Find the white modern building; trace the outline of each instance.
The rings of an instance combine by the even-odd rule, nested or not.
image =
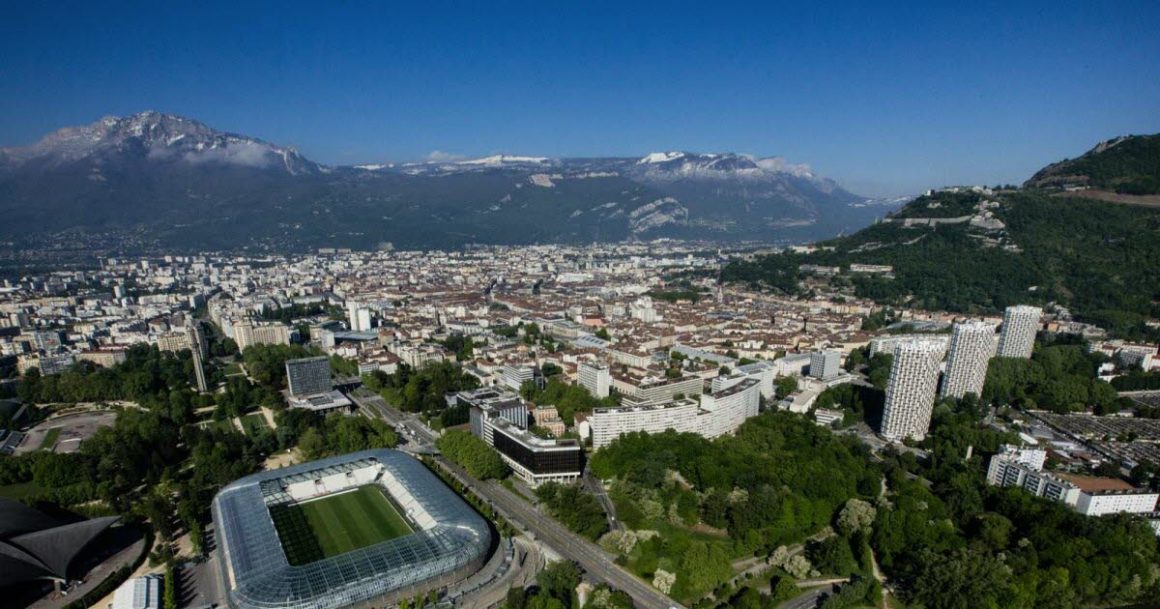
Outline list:
[[[758,361],[753,363],[738,366],[734,369],[734,373],[758,380],[760,393],[763,398],[767,400],[772,400],[775,396],[774,380],[776,375],[775,371],[775,367],[772,363],[765,361]],[[716,391],[717,387],[712,389]]]
[[[758,415],[760,399],[760,381],[748,378],[725,389],[700,396],[700,400],[685,398],[654,404],[595,409],[588,417],[594,448],[598,449],[609,444],[622,434],[634,432],[660,433],[670,429],[683,433],[695,433],[704,437],[711,438],[734,432],[747,418]]]
[[[705,437],[712,438],[731,433],[749,418],[759,415],[760,401],[759,381],[755,379],[745,379],[738,383],[718,391],[702,395],[697,420],[696,432]]]
[[[578,380],[580,385],[586,389],[594,396],[598,398],[604,398],[609,396],[611,387],[611,375],[609,367],[607,364],[596,362],[581,362],[578,367]]]
[[[907,438],[922,440],[928,430],[938,382],[939,372],[944,346],[940,341],[914,340],[898,344],[894,350],[892,367],[886,389],[884,413],[880,434],[891,441]]]
[[[670,429],[679,432],[691,432],[695,427],[695,420],[699,405],[696,400],[686,398],[679,400],[644,406],[625,406],[614,408],[595,408],[588,418],[592,434],[592,446],[596,449],[606,446],[621,435],[634,432],[660,433]]]
[[[1040,327],[1042,312],[1041,308],[1025,305],[1018,305],[1005,308],[1002,326],[997,352],[997,357],[1030,358],[1032,354],[1036,334]]]
[[[993,456],[989,464],[987,478],[989,484],[1003,486],[1012,486],[1008,484],[1001,484],[1006,476],[1006,465],[1012,463],[1028,467],[1033,470],[1037,471],[1042,469],[1046,461],[1046,450],[1038,448],[1025,446],[1021,447],[1009,444],[1005,444],[1000,447],[1000,452]]]
[[[812,353],[809,371],[809,376],[824,380],[833,378],[837,376],[841,373],[840,362],[841,353],[830,349],[829,351],[821,351]]]
[[[1035,495],[1064,503],[1079,513],[1089,516],[1099,516],[1118,513],[1130,513],[1146,515],[1155,512],[1160,494],[1151,490],[1136,488],[1121,479],[1048,472],[1041,469],[1043,461],[1037,455],[1043,451],[1005,447],[1003,451],[993,456],[988,467],[987,480],[989,484],[1005,487],[1019,487]]]
[[[517,392],[520,391],[524,383],[536,381],[535,367],[528,365],[522,366],[504,366],[501,373],[500,379],[500,383],[510,389]]]
[[[946,368],[941,389],[941,396],[959,399],[970,392],[980,397],[984,385],[989,361],[994,353],[994,327],[985,322],[970,322],[955,325],[953,329],[948,352]]]

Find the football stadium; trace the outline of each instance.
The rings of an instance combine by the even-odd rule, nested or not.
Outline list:
[[[420,462],[398,451],[379,449],[343,455],[252,475],[229,484],[215,497],[212,508],[220,554],[219,563],[230,606],[237,609],[337,609],[374,601],[387,603],[451,584],[477,571],[486,561],[492,540],[489,524]]]

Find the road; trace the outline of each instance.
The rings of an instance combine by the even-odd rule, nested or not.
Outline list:
[[[467,483],[468,489],[493,506],[512,523],[529,531],[563,557],[577,563],[592,580],[605,583],[628,594],[639,609],[658,609],[681,608],[678,603],[615,564],[614,557],[595,544],[569,531],[552,518],[540,512],[533,506],[494,481],[481,482],[469,476],[466,471],[442,457],[437,457],[437,463]]]
[[[436,456],[435,462],[455,476],[472,492],[488,503],[514,525],[530,532],[543,543],[549,546],[559,555],[578,564],[592,580],[607,584],[630,595],[638,609],[683,609],[680,604],[615,564],[614,557],[595,544],[571,532],[552,518],[540,512],[531,504],[494,481],[482,482],[472,477],[462,468],[441,456]],[[389,405],[379,396],[364,390],[351,391],[352,401],[368,412],[375,413],[396,427],[401,426],[410,432],[412,440],[420,445],[434,445],[436,434],[411,415],[403,414]]]

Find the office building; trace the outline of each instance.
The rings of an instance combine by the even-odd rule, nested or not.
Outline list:
[[[1025,305],[1018,305],[1005,308],[1002,326],[997,352],[997,357],[1030,358],[1032,354],[1036,334],[1039,329],[1042,312],[1041,308]]]
[[[577,441],[568,439],[563,440],[541,438],[502,419],[491,421],[491,443],[503,460],[519,478],[533,488],[547,482],[568,483],[576,481],[582,474],[584,465],[583,448]]]
[[[815,352],[811,354],[811,359],[809,373],[811,377],[824,380],[831,379],[837,376],[841,373],[840,362],[840,352],[831,350],[825,351]]]
[[[449,403],[455,406],[468,408],[470,430],[473,434],[485,440],[488,444],[492,444],[492,423],[497,420],[504,420],[520,428],[526,428],[528,424],[528,406],[518,394],[499,387],[492,387],[459,392],[448,398]]]
[[[524,383],[530,382],[538,386],[542,386],[542,379],[537,377],[535,366],[527,365],[520,366],[504,366],[501,373],[499,383],[515,392],[520,391]]]
[[[981,395],[986,376],[989,361],[994,353],[994,328],[986,322],[972,322],[954,325],[948,352],[946,369],[941,390],[942,397],[961,398],[968,393],[973,393],[977,397]]]
[[[898,344],[894,350],[892,367],[887,385],[881,435],[889,440],[900,440],[907,438],[922,440],[928,430],[938,382],[939,368],[944,348],[940,341],[913,340]]]
[[[285,363],[288,386],[290,395],[296,397],[329,392],[334,387],[331,380],[330,361],[326,356],[319,356],[289,360]]]
[[[611,385],[611,374],[608,365],[603,363],[599,363],[581,362],[578,367],[579,384],[586,389],[594,396],[598,398],[604,398],[609,396]]]

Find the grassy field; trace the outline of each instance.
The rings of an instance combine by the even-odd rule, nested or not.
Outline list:
[[[244,415],[240,420],[242,426],[245,430],[247,435],[252,437],[261,432],[268,429],[268,424],[261,412]]]
[[[8,485],[0,486],[0,497],[6,498],[19,501],[36,494],[44,490],[33,481],[29,482],[12,484]]]
[[[305,564],[411,533],[412,529],[378,486],[368,485],[353,491],[301,504],[271,506],[270,511],[288,560],[293,565]]]
[[[210,430],[214,430],[225,433],[236,433],[239,431],[231,419],[223,419],[221,420],[209,420],[203,421],[198,424],[202,429]]]
[[[42,440],[38,450],[52,450],[56,444],[61,434],[62,430],[58,427],[54,427],[49,429]]]

